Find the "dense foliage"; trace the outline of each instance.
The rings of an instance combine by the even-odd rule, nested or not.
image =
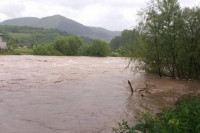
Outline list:
[[[86,47],[86,54],[90,56],[104,56],[102,57],[107,56],[108,56],[110,52],[110,48],[108,44],[104,41],[100,40],[95,40],[94,43],[93,43],[90,45]]]
[[[144,9],[139,12],[140,16],[139,26],[138,27],[143,43],[142,48],[140,52],[140,56],[143,63],[143,67],[146,71],[157,73],[161,76],[169,76],[174,78],[177,77],[181,78],[192,79],[190,78],[196,79],[200,78],[200,17],[200,8],[198,7],[181,9],[178,0],[151,0],[148,5],[148,7]]]
[[[121,36],[118,36],[112,39],[110,43],[111,50],[113,51],[112,55],[117,56],[133,56],[133,55],[136,51],[138,46],[142,45],[141,44],[141,38],[139,32],[135,29],[133,30],[124,30],[121,34]]]
[[[129,30],[124,30],[123,32],[122,30],[121,36],[118,36],[112,39],[110,43],[110,46],[113,51],[117,49],[121,46],[127,44],[131,44],[132,42],[132,37],[133,31]]]
[[[84,45],[83,46],[82,41],[79,37],[75,36],[69,36],[71,37],[66,37],[58,38],[53,42],[55,43],[48,43],[40,45],[36,45],[33,49],[33,54],[38,55],[60,55],[75,56],[79,55],[94,56],[108,56],[110,52],[110,48],[108,44],[104,41],[100,40],[96,40],[90,45]]]
[[[69,36],[71,37],[67,37],[57,38],[54,43],[47,43],[42,45],[38,45],[33,48],[33,53],[36,55],[67,55],[71,56],[74,55],[78,55],[79,50],[82,45],[82,42],[80,38],[76,36]]]
[[[138,122],[139,123],[134,126],[130,127],[126,121],[121,122],[123,123],[118,123],[119,128],[113,128],[114,133],[138,133],[138,131],[142,132],[143,133],[198,133],[200,130],[200,98],[196,97],[184,96],[180,102],[174,107],[163,111],[163,112],[156,116],[157,115],[152,115],[147,111],[141,113],[140,117],[135,118]]]

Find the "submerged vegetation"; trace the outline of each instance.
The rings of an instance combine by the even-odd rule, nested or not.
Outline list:
[[[199,61],[200,53],[200,8],[198,7],[181,9],[178,0],[159,0],[157,1],[151,0],[147,8],[141,11],[140,14],[141,19],[138,27],[140,31],[142,37],[143,43],[143,51],[141,56],[143,61],[145,62],[144,65],[145,70],[157,73],[161,76],[169,76],[175,78],[175,77],[186,78],[200,78],[200,59]]]
[[[150,0],[147,7],[139,12],[139,22],[137,27],[133,30],[126,30],[122,32],[121,36],[115,37],[110,43],[111,48],[113,52],[112,55],[115,56],[123,56],[130,57],[129,66],[130,68],[132,63],[134,63],[136,58],[141,62],[137,68],[143,69],[147,72],[156,73],[161,77],[166,76],[174,78],[189,79],[200,79],[200,37],[200,7],[186,8],[181,9],[179,2],[176,0]],[[131,69],[135,68],[134,64]]]
[[[115,37],[110,43],[111,48],[113,52],[112,55],[115,56],[125,56],[130,58],[129,66],[131,67],[131,63],[135,61],[136,58],[142,62],[138,68],[146,70],[146,72],[157,73],[160,77],[164,76],[168,76],[173,78],[192,79],[200,79],[200,37],[200,7],[197,6],[192,8],[181,8],[179,2],[176,0],[150,0],[147,7],[143,9],[138,13],[139,17],[139,22],[137,27],[132,30],[126,30],[122,32],[121,36]]]
[[[157,73],[161,76],[169,76],[174,78],[177,77],[190,79],[188,78],[196,78],[196,79],[200,77],[200,59],[199,61],[200,53],[200,8],[198,7],[181,9],[179,4],[177,0],[160,0],[158,1],[152,1],[145,10],[140,12],[141,17],[140,26],[139,26],[142,37],[143,43],[143,52],[142,59],[145,63],[144,68],[148,71]]]

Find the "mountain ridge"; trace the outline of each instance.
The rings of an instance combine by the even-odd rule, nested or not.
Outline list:
[[[37,27],[41,28],[52,29],[56,29],[81,36],[89,37],[93,39],[101,39],[107,41],[109,41],[116,36],[120,35],[121,32],[119,31],[111,31],[101,27],[98,27],[86,26],[73,20],[60,15],[52,15],[54,16],[42,17],[44,18],[30,17],[25,17],[12,19],[6,20],[0,23],[0,25],[7,25],[24,26]]]

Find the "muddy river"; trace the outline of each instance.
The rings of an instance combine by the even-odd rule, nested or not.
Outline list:
[[[153,113],[157,113],[162,109],[172,105],[179,96],[184,94],[198,91],[200,87],[200,83],[192,81],[186,81],[174,80],[167,78],[160,78],[154,75],[147,75],[143,72],[131,73],[126,68],[126,62],[123,58],[109,57],[104,58],[90,57],[73,57],[19,56],[0,56],[0,133],[112,133],[111,127],[115,125],[117,121],[121,121],[123,119],[128,120],[131,124],[135,123],[134,118],[141,110],[148,110]],[[137,92],[131,95],[129,86],[127,81],[130,80],[134,89],[139,89],[147,87],[150,88],[148,93],[144,92],[140,93]]]

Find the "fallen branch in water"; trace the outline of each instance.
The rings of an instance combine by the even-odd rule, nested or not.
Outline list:
[[[144,97],[144,93],[143,95],[142,92],[149,93],[151,92],[149,91],[153,88],[156,88],[156,86],[149,83],[150,84],[146,83],[145,84],[145,88],[138,88],[134,90],[130,81],[128,79],[128,83],[130,87],[132,95],[134,91],[135,93],[138,89],[138,91],[140,95],[140,96]]]
[[[133,89],[130,81],[128,79],[128,83],[130,87],[131,91],[132,95],[134,91]]]

